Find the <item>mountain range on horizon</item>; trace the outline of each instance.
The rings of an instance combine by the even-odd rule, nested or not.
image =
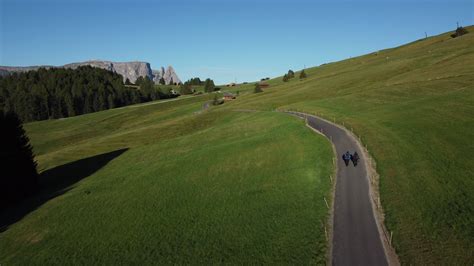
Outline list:
[[[40,68],[69,68],[74,69],[81,66],[89,66],[96,67],[117,73],[123,76],[124,83],[128,79],[130,82],[135,83],[139,76],[146,77],[155,82],[155,84],[159,84],[160,79],[163,78],[165,84],[178,84],[182,82],[172,66],[168,66],[167,68],[161,67],[157,70],[151,69],[150,63],[141,61],[121,62],[117,62],[101,60],[90,60],[88,61],[71,63],[60,66],[45,65],[20,67],[8,66],[0,66],[0,76],[5,76],[14,73],[18,73],[36,70]]]

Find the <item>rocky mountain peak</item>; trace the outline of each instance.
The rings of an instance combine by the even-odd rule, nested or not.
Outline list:
[[[123,76],[124,83],[128,78],[133,84],[140,76],[147,77],[152,80],[157,84],[162,76],[167,84],[169,84],[172,78],[173,83],[180,83],[181,81],[172,66],[168,66],[167,68],[161,67],[160,70],[152,70],[150,64],[151,63],[138,61],[126,62],[116,62],[100,60],[91,60],[87,61],[67,64],[59,67],[70,68],[74,69],[83,66],[89,66],[101,68],[110,71],[115,72]],[[36,70],[41,67],[51,68],[55,66],[42,66],[18,67],[0,66],[0,75],[4,76],[14,72],[26,72],[32,70]]]

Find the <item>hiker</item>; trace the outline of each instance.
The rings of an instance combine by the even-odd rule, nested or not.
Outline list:
[[[360,159],[358,153],[356,152],[352,155],[351,159],[353,163],[354,167],[357,166],[359,159]]]
[[[346,165],[346,167],[348,166],[349,162],[352,158],[352,156],[349,152],[348,150],[342,157]]]

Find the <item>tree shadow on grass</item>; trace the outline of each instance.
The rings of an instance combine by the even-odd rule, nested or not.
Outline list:
[[[83,179],[93,174],[102,168],[108,163],[129,149],[125,148],[114,151],[86,158],[52,168],[41,173],[39,179],[39,191],[34,195],[26,199],[19,203],[9,207],[4,210],[0,210],[0,233],[8,230],[9,226],[17,222],[31,212],[35,210],[48,201],[56,197],[64,194],[73,188],[73,185]]]

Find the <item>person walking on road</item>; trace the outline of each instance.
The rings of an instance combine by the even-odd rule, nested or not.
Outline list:
[[[354,167],[356,167],[360,158],[359,157],[358,153],[356,151],[351,157],[351,159],[353,163]]]
[[[345,163],[346,167],[348,166],[349,162],[352,158],[352,156],[349,152],[348,150],[342,157]]]

